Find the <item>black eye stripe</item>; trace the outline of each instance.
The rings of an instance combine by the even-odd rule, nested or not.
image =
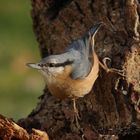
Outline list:
[[[49,63],[48,66],[51,67],[55,67],[55,64],[53,63]]]
[[[69,60],[63,63],[60,63],[54,64],[54,67],[57,67],[69,65],[73,63],[73,61],[69,61]]]
[[[38,64],[38,66],[42,67],[46,66],[45,67],[49,66],[50,67],[56,67],[65,66],[73,63],[73,61],[67,61],[63,63],[56,63],[58,64],[54,63],[52,63],[40,64],[42,63]]]

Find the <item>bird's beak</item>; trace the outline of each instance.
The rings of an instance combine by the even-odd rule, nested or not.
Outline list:
[[[99,29],[103,24],[103,22],[102,22],[95,24],[89,31],[89,33],[92,35],[90,36],[95,36],[95,35]]]
[[[31,68],[32,68],[36,69],[41,70],[41,67],[36,63],[27,63],[26,65]]]

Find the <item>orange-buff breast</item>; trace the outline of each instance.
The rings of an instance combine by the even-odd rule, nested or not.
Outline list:
[[[61,99],[63,99],[67,97],[69,98],[73,98],[82,97],[87,94],[91,91],[92,87],[98,76],[99,68],[99,61],[97,56],[95,52],[93,55],[94,62],[93,60],[93,66],[90,72],[87,77],[86,77],[82,79],[71,79],[70,75],[71,71],[71,66],[65,66],[64,73],[62,73],[58,75],[50,77],[47,78],[53,78],[47,80],[47,84],[48,88],[52,95],[53,95]]]

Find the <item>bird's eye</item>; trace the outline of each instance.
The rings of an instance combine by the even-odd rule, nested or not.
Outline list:
[[[48,67],[55,67],[55,64],[51,63],[47,64],[50,66]]]

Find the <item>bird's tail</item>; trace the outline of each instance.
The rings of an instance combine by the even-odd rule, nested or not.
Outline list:
[[[98,23],[94,25],[93,25],[92,29],[91,27],[87,34],[86,43],[86,47],[87,45],[89,59],[92,64],[94,63],[93,60],[94,47],[95,45],[94,44],[95,40],[95,36],[97,32],[103,24],[101,21],[100,23]]]
[[[103,24],[103,22],[101,22],[94,25],[94,26],[90,28],[88,32],[91,36],[95,35],[100,28]]]

